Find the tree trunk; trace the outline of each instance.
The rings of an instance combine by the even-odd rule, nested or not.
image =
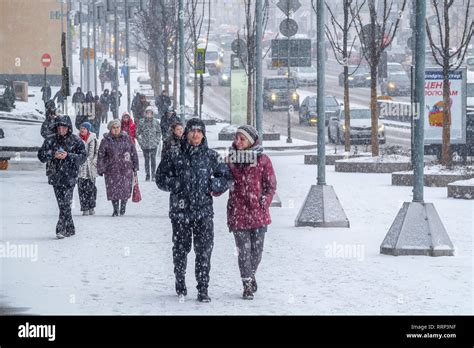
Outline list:
[[[166,47],[164,49],[163,59],[164,75],[164,89],[167,93],[169,96],[169,74],[168,51]]]
[[[179,41],[175,40],[175,43],[173,55],[174,64],[173,69],[173,106],[176,111],[177,108],[178,100],[177,96],[178,92],[178,42]],[[177,39],[177,34],[176,37]]]
[[[350,152],[351,147],[350,136],[350,111],[349,90],[348,71],[348,67],[346,64],[344,67],[344,118],[345,130],[344,134],[345,144],[345,152]]]
[[[198,87],[198,79],[196,70],[194,70],[194,108],[194,116],[198,116],[198,92],[199,94]]]
[[[377,97],[377,65],[373,64],[370,69],[371,71],[371,101],[370,105],[371,109],[371,138],[372,152],[372,156],[379,156],[378,130],[378,120]]]
[[[447,69],[443,69],[443,104],[444,102],[443,111],[443,119],[442,142],[442,149],[441,164],[448,167],[452,167],[452,159],[450,143],[451,114],[450,90],[449,79],[449,72]]]
[[[248,82],[247,101],[247,123],[248,125],[252,125],[253,102],[253,91],[252,76],[253,75],[249,74],[248,78]]]

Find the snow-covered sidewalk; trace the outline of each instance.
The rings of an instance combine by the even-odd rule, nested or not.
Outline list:
[[[425,200],[434,204],[456,248],[455,257],[394,257],[379,254],[379,247],[403,202],[411,200],[411,187],[391,187],[389,174],[358,174],[336,173],[333,166],[327,166],[327,183],[333,185],[351,224],[351,229],[325,228],[294,228],[294,221],[311,184],[316,182],[316,167],[303,165],[303,155],[272,157],[278,180],[278,192],[283,204],[283,208],[272,208],[273,222],[266,237],[263,259],[258,273],[259,289],[253,301],[243,301],[234,240],[226,226],[226,210],[227,194],[215,199],[215,237],[209,293],[213,301],[209,305],[195,301],[194,253],[189,254],[187,275],[188,295],[184,302],[179,302],[175,294],[171,247],[171,226],[168,216],[168,194],[158,190],[154,182],[143,182],[143,158],[140,175],[143,201],[137,204],[129,202],[126,217],[111,218],[112,206],[106,201],[103,177],[98,179],[98,203],[96,216],[80,216],[77,192],[73,212],[77,236],[63,240],[54,239],[58,211],[52,188],[48,185],[44,171],[0,171],[0,252],[2,293],[0,307],[24,307],[27,314],[310,314],[473,314],[473,212],[473,202],[446,198],[446,188],[425,188]],[[31,253],[22,258],[14,257],[13,252],[21,246]]]

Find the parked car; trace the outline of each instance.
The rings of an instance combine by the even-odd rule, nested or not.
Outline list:
[[[222,69],[218,77],[218,80],[219,86],[230,86],[231,82],[231,69],[227,67]]]
[[[395,74],[389,74],[387,78],[381,84],[382,93],[389,96],[410,96],[411,92],[411,82],[408,76],[404,72],[404,74],[397,73]]]
[[[151,79],[148,74],[142,74],[137,77],[137,82],[141,85],[151,85]]]
[[[315,67],[311,66],[312,67],[298,67],[293,70],[295,71],[291,71],[292,74],[296,81],[298,86],[316,86],[317,84],[317,70]]]
[[[282,106],[287,107],[289,103],[289,95],[291,98],[291,103],[295,111],[299,109],[299,96],[296,90],[296,82],[294,78],[289,78],[290,86],[288,91],[288,78],[286,77],[272,76],[274,77],[264,77],[264,98],[263,105],[264,109],[268,109],[272,111],[276,107],[280,107]]]
[[[348,79],[349,87],[370,87],[371,81],[371,77],[369,69],[364,65],[349,65],[349,74]],[[345,73],[341,72],[338,77],[339,85],[341,88],[344,84],[344,74]]]
[[[317,122],[317,95],[312,95],[305,98],[301,104],[299,112],[299,124],[301,125],[316,126]],[[325,125],[328,126],[329,120],[330,117],[339,116],[341,112],[341,105],[334,96],[325,96]]]
[[[369,108],[361,107],[350,107],[350,136],[351,144],[371,144],[371,113]],[[333,116],[329,119],[328,134],[328,139],[330,143],[344,144],[345,122],[343,112],[338,116]],[[385,144],[385,126],[379,119],[378,126],[378,139],[380,144]]]
[[[393,62],[388,62],[387,65],[387,73],[388,75],[393,74],[402,74],[407,75],[407,73],[402,64]]]
[[[222,33],[224,34],[221,34],[219,39],[221,47],[222,48],[225,50],[229,50],[231,49],[231,45],[234,39],[235,39],[234,35],[226,33]]]
[[[212,86],[212,82],[210,74],[207,72],[206,71],[203,75],[204,85],[211,86]],[[187,82],[186,81],[187,86],[193,86],[194,84],[194,72],[190,72],[188,75]],[[198,86],[200,77],[198,73]]]

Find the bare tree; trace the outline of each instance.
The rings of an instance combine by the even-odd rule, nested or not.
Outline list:
[[[351,9],[354,5],[352,0],[342,0],[343,12],[343,17],[342,22],[336,18],[337,8],[334,12],[326,1],[325,3],[330,15],[329,26],[327,23],[325,32],[334,53],[335,58],[338,63],[343,66],[344,86],[344,120],[345,128],[344,137],[345,151],[349,152],[351,147],[350,140],[350,101],[349,76],[355,73],[358,67],[353,71],[349,73],[348,63],[352,53],[357,36],[355,36],[350,43],[349,38],[349,32],[354,25],[355,17],[349,13],[351,12],[357,14],[357,9]],[[312,0],[312,6],[314,11],[316,11],[314,0]],[[337,39],[342,35],[342,43]]]
[[[169,85],[170,81],[169,74],[169,65],[170,51],[172,48],[177,46],[176,34],[177,34],[178,23],[177,10],[177,1],[170,1],[160,0],[159,3],[160,3],[161,17],[160,21],[162,29],[161,30],[161,40],[162,64],[164,76],[164,90],[169,94]]]
[[[379,0],[379,7],[382,10],[377,14],[375,0],[368,0],[369,22],[365,25],[361,17],[361,10],[367,0],[365,0],[359,5],[357,0],[354,8],[351,7],[351,13],[355,20],[355,27],[360,40],[362,52],[369,66],[371,75],[371,101],[370,105],[371,111],[371,138],[372,156],[379,156],[378,127],[377,89],[378,69],[383,53],[393,40],[400,22],[401,16],[406,4],[406,0],[403,0],[398,15],[394,21],[392,21],[394,0]]]
[[[242,34],[246,43],[245,54],[240,54],[240,61],[248,78],[247,103],[247,124],[251,125],[254,124],[254,96],[255,76],[256,68],[255,64],[256,54],[256,26],[255,9],[256,1],[248,0],[244,0],[245,22]],[[264,2],[263,13],[263,22],[262,24],[263,32],[265,32],[269,17],[269,5],[268,0]],[[268,51],[268,49],[264,56],[264,57],[257,57],[257,59],[264,59]],[[237,35],[239,40],[241,37],[240,30]]]
[[[149,62],[149,73],[155,95],[158,95],[161,91],[161,83],[160,66],[161,62],[160,58],[161,54],[161,41],[159,35],[161,32],[161,26],[159,18],[159,3],[156,1],[148,1],[147,5],[142,10],[137,12],[134,18],[131,33],[137,48],[147,54]]]
[[[451,108],[449,74],[460,67],[464,59],[468,46],[473,35],[473,20],[469,17],[470,7],[470,0],[467,0],[465,14],[461,39],[456,48],[451,51],[450,20],[454,20],[460,25],[461,18],[452,14],[452,7],[455,0],[432,0],[431,5],[435,12],[436,22],[432,25],[438,27],[438,41],[433,36],[433,30],[426,19],[426,26],[427,34],[435,62],[443,68],[443,123],[442,140],[441,163],[446,166],[452,166],[452,159],[450,141],[451,117]]]

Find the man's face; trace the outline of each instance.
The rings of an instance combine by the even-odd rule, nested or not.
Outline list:
[[[68,127],[66,126],[61,125],[57,127],[58,134],[62,136],[65,136],[68,132]]]
[[[199,146],[201,143],[204,137],[204,136],[201,130],[197,129],[193,129],[187,133],[187,139],[189,144],[193,146]]]

